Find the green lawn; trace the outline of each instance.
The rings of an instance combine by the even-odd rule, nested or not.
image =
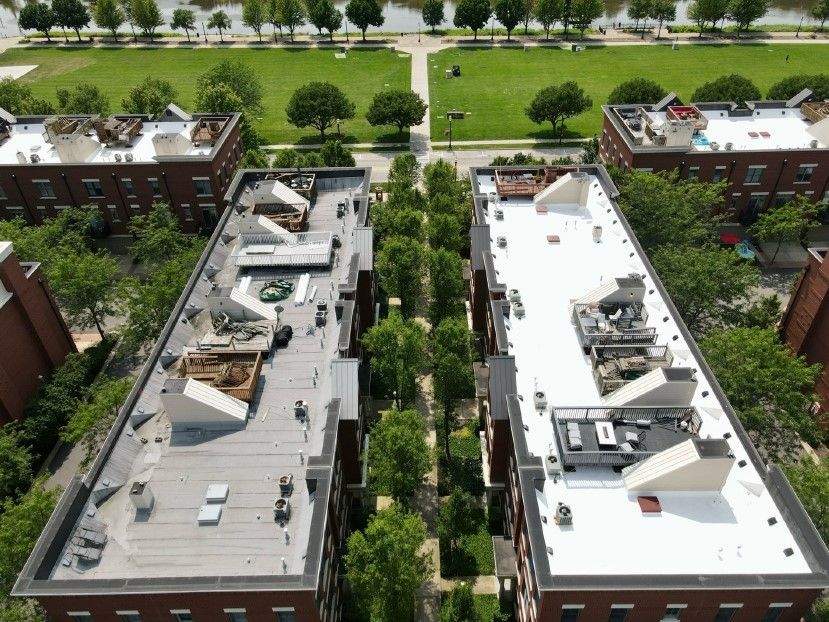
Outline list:
[[[440,569],[442,577],[488,575],[494,574],[494,557],[492,539],[489,529],[487,514],[483,509],[474,509],[472,513],[472,523],[470,527],[470,533],[461,537],[454,551],[450,551],[449,542],[443,539],[439,541],[441,565]]]
[[[503,621],[514,620],[513,613],[513,607],[510,602],[499,603],[497,595],[491,594],[473,594],[474,605],[479,617],[480,622],[499,622]],[[442,592],[442,607],[446,607],[448,596],[448,592]]]
[[[525,108],[539,88],[574,79],[593,99],[593,110],[568,121],[570,135],[589,136],[601,130],[601,108],[611,90],[620,82],[638,76],[654,79],[666,89],[676,91],[686,102],[699,85],[723,74],[737,72],[753,80],[764,94],[771,85],[790,74],[819,72],[821,67],[829,66],[829,45],[732,45],[702,46],[682,45],[676,51],[667,46],[623,46],[590,48],[578,53],[557,49],[531,48],[526,51],[519,49],[448,49],[429,55],[429,70],[432,140],[445,140],[444,131],[448,126],[445,117],[446,110],[455,109],[469,113],[465,119],[453,122],[453,140],[535,139],[552,137],[549,124],[535,125],[525,115]],[[446,79],[443,72],[454,64],[461,65],[462,77]]]
[[[318,142],[318,134],[312,129],[299,130],[288,124],[284,110],[293,91],[304,83],[316,80],[327,80],[339,86],[356,105],[356,118],[341,125],[348,142],[399,141],[396,129],[388,127],[372,128],[366,121],[364,116],[374,93],[386,87],[408,88],[410,83],[410,58],[399,58],[393,50],[352,50],[346,59],[336,59],[332,50],[232,49],[96,49],[11,49],[0,55],[0,65],[39,65],[21,80],[30,84],[36,97],[55,100],[55,88],[70,87],[81,82],[95,83],[109,95],[112,111],[119,111],[121,100],[128,90],[149,74],[171,81],[180,93],[179,104],[188,110],[191,106],[196,77],[208,67],[224,59],[239,60],[254,68],[264,84],[264,112],[257,125],[267,143]]]

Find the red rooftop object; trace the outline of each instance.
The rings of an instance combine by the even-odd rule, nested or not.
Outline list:
[[[643,513],[661,513],[661,506],[657,496],[638,496],[637,498],[640,508]]]

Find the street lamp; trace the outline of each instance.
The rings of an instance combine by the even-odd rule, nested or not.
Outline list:
[[[491,42],[495,43],[494,42],[494,17],[491,22]]]
[[[448,147],[451,152],[452,149],[452,119],[463,119],[465,115],[464,111],[451,110],[446,113],[446,116],[449,122],[449,145]]]
[[[345,32],[347,45],[349,42],[349,38],[347,26],[348,22],[347,18],[345,21]]]
[[[422,42],[421,41],[421,36],[420,32],[421,26],[420,22],[418,22],[418,43]]]

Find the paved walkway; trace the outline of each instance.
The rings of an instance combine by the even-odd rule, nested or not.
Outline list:
[[[450,591],[453,587],[459,583],[472,583],[472,590],[474,594],[492,594],[497,595],[499,592],[499,585],[497,577],[493,575],[485,576],[457,577],[453,579],[441,579],[441,591]]]

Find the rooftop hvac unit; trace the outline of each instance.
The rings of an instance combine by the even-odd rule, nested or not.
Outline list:
[[[279,498],[275,500],[273,509],[275,521],[286,522],[290,519],[290,503],[287,499]]]
[[[293,475],[291,474],[280,475],[278,482],[279,482],[280,492],[283,497],[292,495],[293,485]]]
[[[507,240],[506,236],[498,236],[496,239],[497,246],[501,248],[505,248],[507,245]]]
[[[814,139],[810,141],[810,147],[813,148],[813,149],[818,147],[818,140]]]
[[[31,163],[36,163],[40,162],[40,156],[36,153],[32,153],[30,157]]]
[[[514,313],[516,318],[521,318],[526,315],[526,311],[524,306],[521,302],[517,302],[512,305]]]
[[[502,208],[495,208],[494,213],[496,220],[503,220],[504,218],[504,212]]]
[[[308,417],[308,403],[303,400],[296,400],[294,407],[295,417],[297,418],[304,419]]]
[[[326,312],[321,310],[315,311],[315,326],[320,327],[325,326],[326,322]]]
[[[488,194],[488,198],[489,202],[493,204],[497,202],[497,196],[496,192],[489,192]]]
[[[733,148],[733,143],[731,142],[726,142],[725,145],[725,150],[727,151],[731,151]]]
[[[571,525],[573,522],[573,515],[570,506],[563,503],[559,502],[555,512],[555,523],[560,526],[565,525]]]
[[[124,155],[126,162],[131,162],[135,159],[134,158],[133,154],[129,153],[128,153]]]
[[[26,164],[27,162],[26,156],[22,151],[18,151],[16,154],[17,160],[19,164]]]
[[[546,457],[545,462],[545,468],[548,475],[554,476],[561,473],[563,469],[562,464],[558,457],[550,452]]]
[[[521,302],[521,297],[520,293],[518,289],[510,289],[508,293],[509,300],[514,303],[519,302]]]
[[[534,399],[535,409],[541,411],[547,408],[547,400],[546,393],[540,390],[536,390],[534,394]]]
[[[716,151],[718,151],[720,147],[719,143],[717,142],[711,142],[710,145],[711,150]]]
[[[121,162],[122,160],[122,155],[119,153],[115,153],[114,156],[115,161],[117,162]]]

